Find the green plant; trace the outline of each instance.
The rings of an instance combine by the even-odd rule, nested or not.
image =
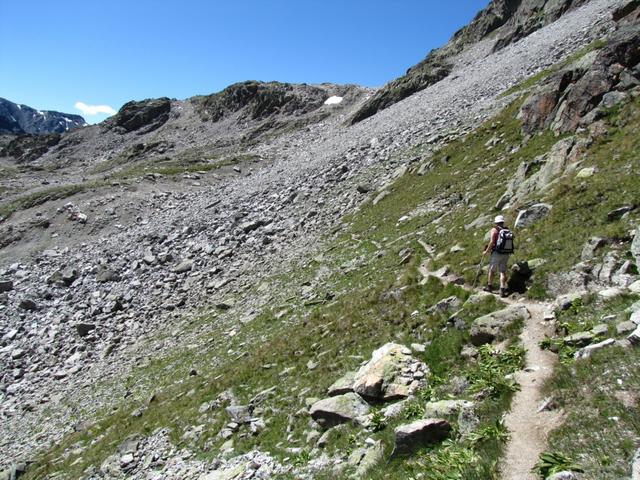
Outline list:
[[[373,413],[371,419],[371,429],[374,433],[385,429],[387,425],[387,421],[383,413],[379,409],[375,409]]]
[[[520,387],[513,377],[512,374],[524,366],[525,349],[519,345],[512,345],[503,352],[497,351],[490,345],[483,345],[479,350],[478,363],[476,369],[472,370],[469,376],[471,384],[471,393],[485,392],[489,397],[497,398],[503,395],[518,391]]]
[[[559,452],[545,452],[540,455],[538,463],[534,467],[532,471],[538,474],[542,480],[554,474],[563,471],[583,472],[583,469],[567,456]]]
[[[495,419],[494,423],[487,425],[476,430],[467,437],[470,442],[473,445],[493,439],[499,442],[506,442],[510,437],[509,431],[505,424],[503,419]]]
[[[423,416],[425,411],[423,406],[419,403],[415,402],[416,403],[411,403],[405,408],[404,415],[406,419],[410,420],[420,418]]]

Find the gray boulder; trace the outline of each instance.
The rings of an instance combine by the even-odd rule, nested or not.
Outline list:
[[[370,407],[357,393],[350,392],[345,394],[324,399],[317,402],[310,408],[310,415],[322,428],[330,428],[339,424],[355,421],[369,412]]]
[[[388,343],[373,352],[370,361],[360,368],[356,374],[353,385],[353,390],[365,399],[377,401],[384,401],[405,398],[412,393],[411,378],[404,375],[417,360],[411,358],[411,351],[403,345]]]
[[[463,409],[472,408],[474,403],[466,400],[440,400],[442,401],[429,402],[424,405],[424,416],[429,417],[440,417],[454,415],[458,413]]]
[[[631,480],[640,480],[640,449],[638,449],[635,453],[633,460],[632,467]]]
[[[517,228],[525,228],[530,226],[545,217],[550,213],[552,206],[548,204],[542,203],[532,205],[532,206],[524,210],[520,211],[516,219],[514,227]]]
[[[485,315],[474,320],[470,334],[470,338],[473,345],[478,346],[491,342],[501,335],[509,327],[519,320],[525,320],[530,317],[530,313],[523,305],[513,306]]]
[[[353,392],[353,388],[356,372],[352,371],[348,372],[335,382],[328,388],[328,395],[331,396],[341,395],[349,392]]]
[[[401,425],[395,429],[395,451],[398,453],[406,453],[423,446],[441,441],[448,437],[451,431],[451,425],[446,420],[430,418],[416,421],[409,424]]]
[[[606,244],[606,240],[600,237],[591,237],[585,244],[582,250],[581,257],[581,261],[586,262],[592,260],[595,256],[597,250]]]

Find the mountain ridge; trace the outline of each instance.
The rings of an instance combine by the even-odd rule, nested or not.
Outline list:
[[[41,111],[25,105],[17,104],[6,99],[0,97],[0,134],[10,134],[14,135],[31,134],[37,135],[40,134],[63,133],[87,125],[86,121],[82,116],[78,115],[45,110]]]

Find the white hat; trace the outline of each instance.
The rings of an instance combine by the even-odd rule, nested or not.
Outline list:
[[[494,221],[496,224],[500,223],[504,223],[505,220],[503,216],[501,215],[497,215],[499,216],[496,216]]]

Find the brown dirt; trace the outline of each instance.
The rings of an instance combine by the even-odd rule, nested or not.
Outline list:
[[[550,327],[544,320],[545,315],[552,310],[549,305],[524,301],[507,300],[507,303],[525,305],[531,316],[525,323],[520,339],[527,351],[525,369],[516,373],[516,379],[521,386],[521,390],[517,392],[512,402],[512,408],[504,420],[510,432],[511,437],[501,464],[501,478],[505,480],[534,480],[538,478],[531,470],[537,462],[540,454],[546,449],[548,433],[562,423],[562,410],[537,412],[544,399],[540,390],[545,380],[551,376],[556,357],[553,353],[540,349],[539,342],[545,338],[545,332],[550,334]]]

